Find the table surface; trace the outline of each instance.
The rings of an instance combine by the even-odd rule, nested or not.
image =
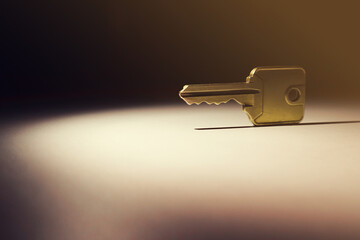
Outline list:
[[[1,126],[2,176],[2,186],[5,191],[3,205],[7,210],[3,216],[11,216],[9,234],[30,234],[36,239],[222,239],[336,239],[360,239],[360,122],[360,113],[358,104],[351,105],[316,103],[307,105],[303,124],[289,126],[252,127],[246,115],[236,103],[230,103],[217,106],[202,105],[198,106],[177,105],[118,108],[103,110],[46,115],[9,122],[4,121]],[[208,128],[199,131],[194,128]]]

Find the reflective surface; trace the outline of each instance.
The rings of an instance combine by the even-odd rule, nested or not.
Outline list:
[[[224,239],[319,239],[358,239],[360,235],[359,149],[360,123],[260,127],[251,127],[243,129],[227,129],[208,131],[195,131],[194,127],[250,126],[245,114],[238,110],[239,104],[229,104],[217,106],[167,106],[121,109],[42,117],[13,124],[2,124],[1,148],[7,161],[2,162],[7,173],[4,183],[14,187],[7,197],[18,191],[24,204],[12,200],[7,209],[21,209],[20,216],[12,215],[12,219],[22,219],[14,225],[18,231],[29,231],[25,226],[32,223],[32,230],[37,239]],[[358,106],[310,105],[306,110],[304,122],[319,122],[360,120]],[[33,214],[30,209],[37,209]]]

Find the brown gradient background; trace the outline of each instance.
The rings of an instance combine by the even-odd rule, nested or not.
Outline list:
[[[359,57],[360,53],[359,1],[281,1],[277,0],[239,1],[202,0],[186,1],[155,0],[150,1],[80,0],[10,0],[1,2],[0,91],[0,239],[194,239],[199,240],[231,239],[331,239],[358,239],[359,235],[358,146],[358,124],[325,124],[320,129],[317,125],[244,129],[240,132],[193,131],[193,127],[233,124],[250,124],[237,106],[209,111],[205,106],[188,107],[179,99],[178,92],[184,84],[237,81],[245,78],[254,67],[268,65],[299,65],[307,70],[307,97],[310,122],[359,120],[358,105],[360,85]],[[241,171],[249,183],[237,184],[243,175],[237,173],[239,158],[248,163]],[[251,149],[256,156],[254,162],[248,150],[246,158],[242,151]],[[157,106],[177,102],[184,106]],[[114,104],[125,107],[104,111]],[[182,149],[188,149],[186,159],[181,154]],[[132,108],[135,104],[152,106]],[[241,188],[232,191],[231,184]],[[225,153],[225,161],[217,161]],[[214,160],[209,166],[208,155]],[[288,146],[294,151],[282,151]],[[331,156],[329,165],[325,156]],[[189,174],[189,178],[183,178],[183,173]],[[258,150],[257,143],[265,148]]]
[[[2,106],[19,105],[26,103],[42,104],[83,102],[87,104],[91,102],[142,103],[178,101],[177,93],[184,83],[226,82],[235,81],[245,78],[253,67],[265,65],[299,65],[307,69],[308,91],[308,100],[316,99],[337,101],[358,98],[360,86],[358,64],[360,49],[359,43],[360,37],[359,28],[360,16],[358,12],[360,4],[356,1],[173,1],[115,1],[111,0],[99,1],[9,1],[2,16],[2,53],[1,75],[2,83],[0,100]]]

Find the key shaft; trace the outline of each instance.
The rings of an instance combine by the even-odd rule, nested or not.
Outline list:
[[[250,106],[254,105],[254,95],[261,94],[261,89],[254,84],[249,83],[245,82],[237,82],[235,83],[225,83],[203,84],[199,84],[185,85],[183,89],[179,93],[180,97],[189,105],[194,104],[199,104],[203,102],[210,104],[219,104],[227,102],[230,100],[234,100],[241,104],[245,106]]]

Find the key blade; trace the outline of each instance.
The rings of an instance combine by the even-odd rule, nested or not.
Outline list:
[[[251,87],[251,83],[239,82],[237,83],[228,83],[206,84],[201,84],[185,85],[183,89],[179,93],[180,97],[189,105],[194,104],[198,105],[204,102],[210,104],[214,104],[218,105],[233,100],[237,101],[237,102],[246,106],[252,106],[254,103],[254,95],[260,93],[260,89]]]

